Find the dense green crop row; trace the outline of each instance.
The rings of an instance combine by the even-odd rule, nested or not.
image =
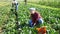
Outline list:
[[[60,1],[46,1],[48,2],[44,1],[40,1],[38,4],[49,6],[53,7],[60,8],[60,3],[59,5]]]
[[[33,3],[34,3],[47,6],[53,7],[60,8],[60,0],[28,0],[28,2]]]

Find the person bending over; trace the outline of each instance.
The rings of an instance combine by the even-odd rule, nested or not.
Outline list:
[[[32,27],[39,24],[43,24],[43,20],[39,12],[37,12],[35,8],[30,8],[30,10],[31,20],[29,22],[29,26]]]

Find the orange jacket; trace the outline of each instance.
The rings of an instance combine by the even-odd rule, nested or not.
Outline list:
[[[38,32],[38,33],[45,34],[46,32],[46,27],[41,27],[43,28],[36,28]]]

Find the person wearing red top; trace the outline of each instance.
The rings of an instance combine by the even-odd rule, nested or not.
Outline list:
[[[29,20],[29,24],[32,28],[34,25],[41,24],[43,23],[43,20],[41,16],[36,10],[35,8],[30,8],[31,18],[30,22]]]

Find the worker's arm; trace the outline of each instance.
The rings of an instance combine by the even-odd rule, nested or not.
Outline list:
[[[38,18],[42,18],[39,12],[38,14]]]
[[[18,3],[17,4],[18,6]]]

